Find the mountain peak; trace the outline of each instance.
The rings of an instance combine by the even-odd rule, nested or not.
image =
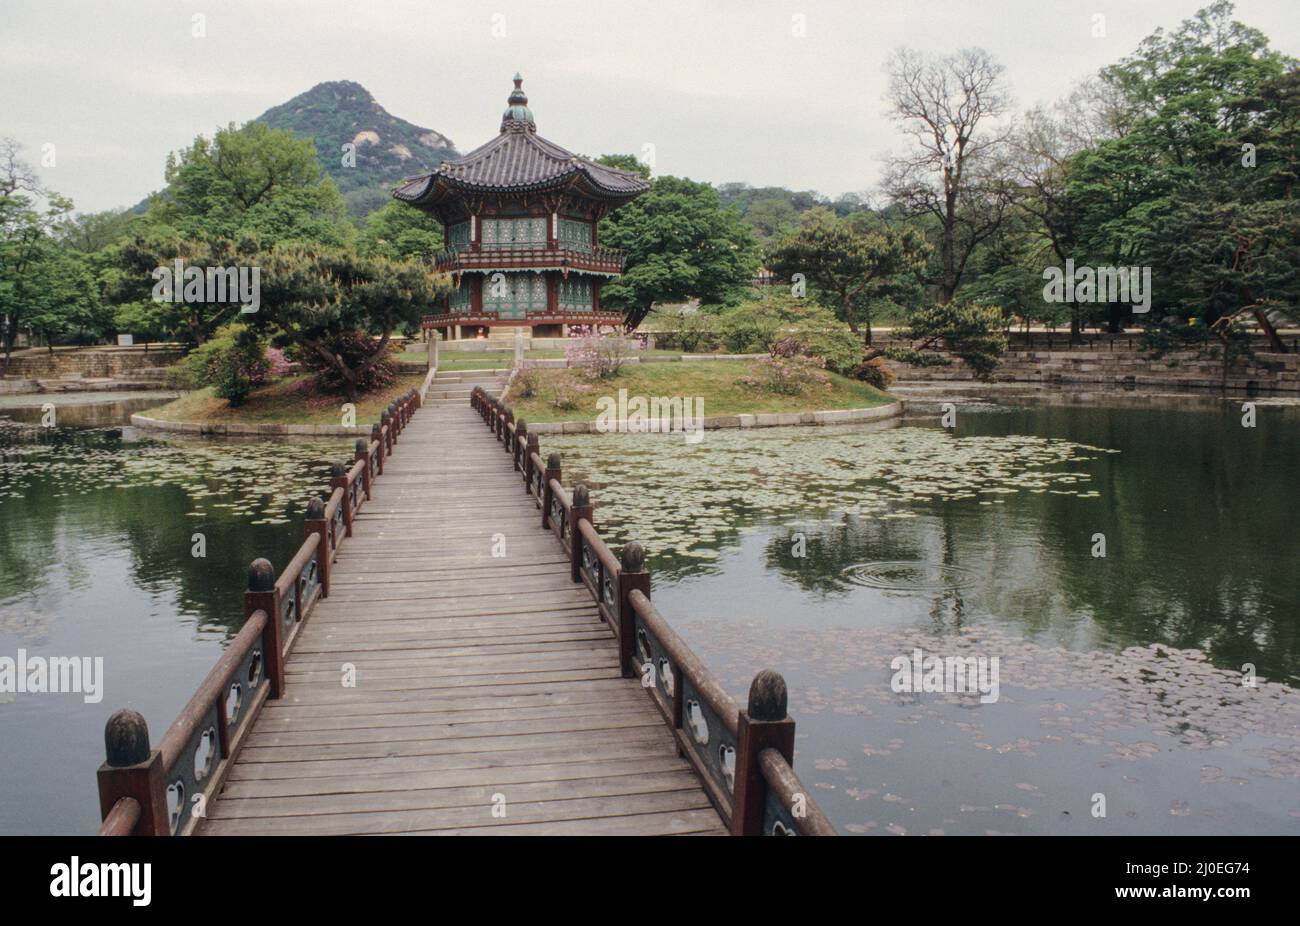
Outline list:
[[[435,169],[442,161],[459,156],[451,140],[434,129],[419,126],[388,113],[365,87],[352,80],[325,81],[262,114],[255,120],[314,140],[321,164],[343,193],[351,215],[363,215],[389,202],[390,189],[405,177]]]
[[[353,100],[374,103],[374,97],[364,86],[354,81],[346,80],[321,82],[289,101],[290,103],[315,97],[330,96],[337,100]]]

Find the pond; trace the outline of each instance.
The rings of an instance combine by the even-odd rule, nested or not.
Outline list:
[[[156,395],[103,397],[37,396],[56,405],[57,428],[40,427],[41,408],[12,397],[0,411],[0,655],[102,657],[103,688],[89,704],[86,694],[0,694],[0,834],[93,833],[100,821],[94,771],[103,760],[103,723],[116,708],[131,707],[145,715],[155,745],[241,624],[248,563],[260,555],[282,568],[301,543],[305,500],[328,484],[329,461],[344,457],[346,439],[287,444],[153,438],[120,423],[132,412],[166,399]]]
[[[878,426],[714,431],[694,447],[673,435],[547,435],[542,449],[562,453],[566,485],[585,480],[592,488],[598,526],[615,547],[636,538],[647,548],[656,604],[742,705],[753,673],[769,666],[785,674],[798,727],[796,770],[842,833],[975,834],[1300,833],[1300,551],[1296,527],[1300,402],[1256,398],[1254,427],[1243,427],[1243,399],[962,389],[915,394],[906,419]],[[998,658],[996,701],[973,691],[901,691],[895,659],[915,660],[919,656]]]
[[[711,432],[696,446],[670,435],[547,435],[542,449],[563,453],[565,481],[592,484],[598,525],[615,547],[634,537],[647,546],[656,604],[741,703],[756,670],[775,667],[790,684],[797,771],[842,833],[1098,833],[1300,833],[1300,570],[1295,527],[1300,404],[1258,398],[1254,428],[1242,427],[1242,401],[1103,393],[1022,393],[946,387],[916,395],[907,418],[871,426]],[[306,498],[326,486],[329,460],[347,456],[348,440],[266,443],[154,438],[121,424],[125,415],[161,400],[157,395],[110,397],[117,410],[79,408],[56,396],[58,428],[41,428],[40,404],[0,408],[0,655],[99,656],[105,661],[102,699],[90,704],[79,694],[0,696],[0,833],[90,833],[99,821],[95,784],[105,718],[122,705],[142,711],[157,742],[240,624],[247,564],[262,555],[281,568],[299,545]],[[983,704],[978,693],[893,691],[893,659],[923,654],[998,658],[998,698]],[[942,426],[949,401],[956,426]]]

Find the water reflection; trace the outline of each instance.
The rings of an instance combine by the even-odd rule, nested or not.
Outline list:
[[[1295,632],[1300,603],[1300,563],[1293,523],[1297,497],[1293,468],[1300,455],[1300,409],[1292,402],[1259,402],[1257,428],[1242,428],[1240,401],[1101,394],[1046,396],[939,390],[894,432],[866,437],[847,428],[709,433],[698,457],[675,441],[633,447],[623,435],[545,439],[542,448],[563,453],[566,482],[588,478],[599,484],[597,522],[619,542],[636,536],[649,548],[656,602],[741,699],[755,670],[770,664],[786,673],[800,724],[799,771],[839,826],[851,832],[979,833],[1300,832],[1300,654]],[[959,695],[899,695],[890,690],[890,659],[920,646],[930,652],[996,655],[1002,658],[1002,698],[994,705],[973,704]],[[1110,794],[1114,811],[1102,822],[1090,816],[1089,796]],[[957,428],[939,427],[941,402],[958,402]],[[1245,663],[1259,674],[1256,688],[1243,687]]]
[[[300,520],[309,495],[326,487],[329,461],[346,455],[346,440],[262,443],[212,439],[158,440],[128,428],[51,428],[0,423],[0,654],[13,656],[20,647],[33,655],[103,656],[106,691],[102,702],[88,705],[78,694],[0,696],[0,832],[7,833],[91,833],[99,821],[93,769],[102,761],[102,725],[112,710],[127,705],[144,713],[155,741],[167,728],[242,621],[247,565],[260,555],[283,567],[302,541]]]

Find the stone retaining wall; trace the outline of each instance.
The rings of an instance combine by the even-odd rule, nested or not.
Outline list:
[[[1079,350],[1072,351],[1017,350],[1007,352],[992,376],[995,382],[1064,383],[1177,387],[1199,389],[1219,389],[1224,383],[1221,362],[1200,358],[1191,352],[1174,353],[1159,359],[1146,358],[1134,351]],[[1252,363],[1237,364],[1230,371],[1225,383],[1231,388],[1300,392],[1300,355],[1258,353]],[[948,367],[920,367],[890,362],[899,382],[971,380],[976,379],[969,367],[955,359]]]
[[[31,379],[78,376],[92,378],[128,377],[141,379],[158,378],[165,374],[164,368],[178,362],[183,352],[173,349],[153,349],[146,351],[139,348],[82,348],[84,349],[57,350],[52,354],[43,350],[11,356],[8,374]]]
[[[900,416],[905,412],[906,401],[900,400],[890,404],[873,408],[777,413],[745,414],[707,417],[703,418],[703,430],[809,425],[827,425],[856,423],[881,420]],[[629,430],[625,421],[616,422],[612,428],[599,422],[567,422],[535,423],[528,421],[528,433],[620,433]]]

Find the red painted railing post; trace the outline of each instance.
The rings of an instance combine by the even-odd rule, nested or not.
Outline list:
[[[368,441],[364,438],[358,438],[355,443],[354,461],[364,463],[362,474],[364,497],[366,501],[370,501],[372,497],[371,484],[371,475],[369,458]]]
[[[150,746],[148,729],[144,717],[131,709],[120,709],[110,716],[105,726],[106,761],[98,769],[97,775],[102,819],[107,818],[120,798],[130,797],[140,805],[141,814],[131,835],[150,836],[170,836],[170,819],[168,813],[161,754]]]
[[[271,684],[271,698],[281,698],[285,689],[285,660],[280,596],[276,587],[276,576],[271,563],[266,558],[258,558],[251,563],[248,572],[248,586],[245,596],[245,619],[259,610],[265,611],[267,618],[263,635],[263,654],[266,676]]]
[[[338,488],[343,489],[343,496],[341,502],[344,514],[345,536],[352,537],[352,521],[353,515],[347,476],[348,469],[346,465],[341,463],[334,463],[331,469],[331,480],[330,484],[331,490]]]
[[[320,497],[314,497],[309,500],[304,527],[304,538],[316,534],[320,539],[315,553],[323,597],[328,597],[330,584],[331,550],[330,551],[328,524],[325,519],[325,503]]]
[[[573,490],[571,502],[569,523],[570,531],[570,559],[571,581],[580,583],[582,576],[581,572],[583,543],[578,524],[583,521],[592,522],[593,508],[588,487],[580,482]],[[596,589],[596,595],[599,600],[600,589]]]
[[[549,528],[549,516],[553,492],[551,485],[552,480],[562,482],[561,458],[559,453],[551,453],[548,458],[543,480],[542,505],[542,516],[541,525],[544,530]]]
[[[780,753],[793,769],[795,722],[787,714],[787,689],[783,677],[775,671],[763,670],[754,677],[749,692],[748,707],[740,709],[735,763],[734,796],[731,826],[733,836],[762,835],[767,786],[759,764],[759,754],[770,747]]]
[[[617,628],[621,673],[624,678],[638,677],[643,669],[635,663],[635,613],[629,597],[633,591],[639,591],[649,599],[651,589],[649,573],[644,569],[645,553],[641,543],[631,541],[622,548],[620,559],[620,570],[618,578],[618,603]]]

